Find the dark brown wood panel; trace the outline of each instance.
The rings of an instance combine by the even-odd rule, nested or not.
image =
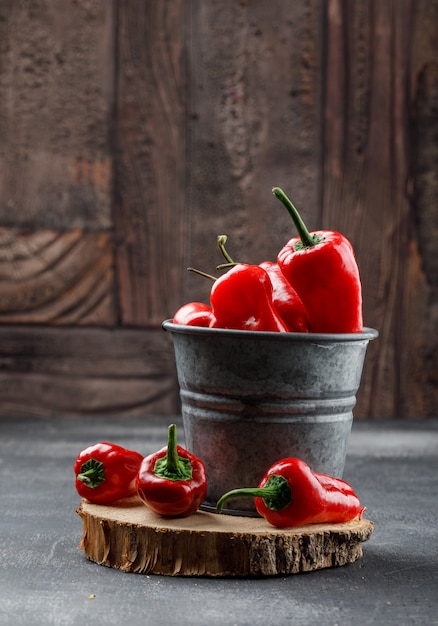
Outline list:
[[[378,328],[381,338],[370,346],[357,414],[378,416],[432,414],[436,411],[436,372],[426,373],[424,355],[433,345],[436,353],[436,315],[434,313],[435,331],[431,336],[432,321],[418,244],[418,233],[414,230],[415,204],[408,194],[411,186],[410,101],[410,70],[414,55],[427,48],[427,59],[433,55],[431,44],[418,35],[416,17],[424,11],[427,3],[399,0],[343,2],[339,0],[327,2],[327,45],[325,119],[323,225],[345,232],[354,245],[362,275],[365,324]],[[418,324],[419,317],[428,322]]]
[[[178,406],[172,344],[159,325],[182,304],[192,299],[208,300],[210,283],[185,271],[189,264],[214,274],[221,259],[216,242],[217,234],[227,234],[229,252],[236,260],[254,262],[272,258],[294,231],[287,214],[270,189],[279,185],[294,199],[310,229],[331,228],[345,233],[355,246],[363,282],[365,323],[378,329],[381,337],[370,345],[356,411],[356,417],[424,417],[438,413],[438,266],[435,251],[438,228],[438,0],[226,0],[166,0],[70,0],[3,0],[0,4],[0,410],[3,414],[174,413]]]
[[[251,262],[274,260],[279,249],[295,232],[284,207],[272,195],[272,186],[282,186],[294,199],[311,225],[316,227],[320,211],[321,113],[321,70],[322,36],[321,3],[313,0],[291,3],[282,0],[246,2],[206,2],[198,0],[190,3],[187,40],[189,80],[188,107],[188,196],[191,232],[189,264],[212,273],[222,258],[217,251],[216,235],[227,234],[229,251],[236,260]],[[208,299],[209,285],[193,275],[186,277],[186,298],[191,299]]]
[[[409,188],[412,203],[413,217],[411,225],[412,235],[409,244],[409,291],[410,320],[416,342],[412,345],[411,352],[405,363],[406,374],[411,380],[409,401],[405,401],[404,414],[436,415],[438,411],[438,257],[437,253],[438,231],[438,1],[423,0],[415,5],[416,9],[412,39],[412,58],[410,69],[411,134],[410,157],[412,179]]]
[[[188,241],[188,221],[185,193],[185,80],[183,60],[186,2],[145,2],[141,0],[126,1],[118,0],[117,104],[115,129],[117,138],[117,154],[115,174],[115,204],[114,221],[116,234],[119,295],[122,324],[131,326],[158,325],[175,310],[182,298],[182,282],[185,272]]]
[[[8,0],[0,2],[0,225],[14,227],[66,229],[89,227],[101,229],[111,227],[112,159],[109,121],[113,109],[114,37],[113,0],[82,0],[67,2],[55,0]]]
[[[35,416],[60,415],[70,416],[79,415],[109,414],[118,415],[176,414],[179,405],[171,340],[167,333],[144,330],[57,328],[18,326],[0,327],[0,417],[35,415]]]
[[[117,320],[114,299],[113,246],[112,235],[105,232],[84,232],[79,229],[61,232],[50,230],[39,230],[31,232],[23,232],[18,229],[0,228],[0,324],[32,323],[36,324],[114,326]]]
[[[114,9],[112,1],[98,0],[60,3],[55,0],[19,1],[0,3],[0,294],[0,324],[69,324],[113,326],[117,319],[114,291],[114,263],[112,225],[112,164],[111,117],[113,109],[114,49]]]

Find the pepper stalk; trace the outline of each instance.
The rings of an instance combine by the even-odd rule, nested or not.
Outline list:
[[[286,478],[280,475],[271,475],[263,487],[249,488],[241,488],[232,490],[223,495],[218,501],[216,506],[218,514],[222,511],[224,503],[231,498],[244,497],[262,498],[266,506],[271,510],[280,511],[292,503],[292,491]]]
[[[291,201],[281,188],[275,186],[272,190],[273,194],[281,201],[286,208],[294,223],[301,241],[302,242],[295,245],[295,250],[296,250],[313,246],[324,240],[324,238],[315,234],[312,235],[308,230],[298,211]]]
[[[153,471],[155,475],[173,481],[190,480],[192,477],[192,467],[189,459],[179,456],[177,448],[176,425],[171,423],[168,428],[168,442],[166,456],[157,459]]]
[[[228,269],[235,266],[241,264],[233,260],[226,249],[225,246],[228,238],[227,235],[218,235],[217,240],[218,245],[219,249],[224,257],[227,263],[220,264],[215,268],[219,270],[224,269]]]
[[[82,465],[80,469],[80,472],[77,476],[77,480],[81,481],[85,485],[90,488],[95,488],[101,484],[105,481],[104,467],[103,463],[93,458],[91,458]]]

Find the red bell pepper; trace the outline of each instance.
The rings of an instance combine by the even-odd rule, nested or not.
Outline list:
[[[285,458],[272,465],[262,479],[257,488],[245,488],[233,490],[223,495],[217,503],[217,511],[221,511],[225,502],[230,498],[246,496],[255,497],[256,510],[272,525],[281,528],[299,526],[318,523],[342,523],[361,518],[365,508],[361,507],[360,501],[349,484],[342,480],[324,474],[313,472],[305,462],[296,458]]]
[[[199,302],[192,302],[182,306],[175,314],[172,320],[174,324],[178,324],[190,326],[195,326],[208,327],[213,319],[213,315],[211,307],[209,305]]]
[[[141,464],[136,481],[138,494],[145,504],[153,511],[163,516],[174,517],[184,517],[195,513],[206,496],[207,488],[207,480],[205,467],[202,461],[177,444],[176,439],[176,424],[171,424],[168,429],[168,445],[159,451],[146,457]]]
[[[273,287],[272,299],[273,305],[290,332],[309,332],[309,325],[307,313],[303,303],[295,290],[287,280],[283,274],[278,264],[266,260],[259,265],[267,271]]]
[[[306,310],[301,300],[296,292],[284,276],[278,264],[268,261],[258,264],[267,272],[272,284],[272,303],[274,308],[287,327],[288,331],[293,332],[309,332],[309,327]],[[217,239],[219,247],[226,261],[226,264],[219,265],[217,269],[221,269],[238,265],[231,257],[225,247],[227,239],[227,235],[219,235]]]
[[[275,187],[272,192],[286,207],[294,222],[299,235],[291,239],[279,252],[277,262],[286,278],[299,295],[307,311],[311,333],[355,333],[363,331],[362,304],[362,292],[359,271],[351,243],[342,235],[336,231],[322,230],[309,233],[297,210],[281,189]]]
[[[122,498],[131,496],[136,494],[136,476],[144,456],[139,453],[108,442],[100,442],[83,450],[78,456],[74,464],[75,480],[75,486],[78,494],[92,503],[101,504],[110,504]]]
[[[214,319],[210,326],[214,328],[222,328],[243,330],[262,331],[287,332],[288,328],[274,308],[272,300],[273,286],[266,270],[257,265],[236,264],[223,275],[214,282],[210,294],[210,298]]]

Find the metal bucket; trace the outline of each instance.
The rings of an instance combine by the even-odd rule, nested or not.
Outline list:
[[[215,511],[217,500],[226,492],[234,488],[256,486],[270,465],[285,457],[297,457],[308,463],[312,470],[338,477],[342,476],[353,417],[352,410],[355,404],[368,342],[378,336],[377,330],[365,328],[363,333],[342,335],[243,331],[182,326],[166,320],[162,328],[172,333],[180,391],[186,448],[204,461],[208,480],[207,498],[202,509]],[[252,498],[231,499],[224,513],[248,516],[257,515]]]

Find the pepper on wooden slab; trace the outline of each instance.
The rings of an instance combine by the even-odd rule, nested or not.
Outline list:
[[[79,454],[74,464],[75,480],[75,487],[80,496],[95,504],[111,504],[122,498],[129,497],[136,494],[136,475],[144,457],[137,452],[109,442],[100,442],[88,447]]]
[[[273,526],[281,528],[293,527],[319,523],[342,523],[361,518],[365,509],[361,505],[359,499],[349,484],[341,479],[312,471],[308,464],[298,458],[285,458],[273,464],[268,470],[256,488],[245,488],[235,489],[224,494],[217,502],[217,511],[221,512],[226,501],[232,498],[241,497],[254,497],[257,511],[262,516]]]
[[[177,444],[176,431],[176,424],[171,424],[168,428],[168,443],[166,447],[144,458],[138,472],[136,481],[137,493],[145,504],[157,514],[168,517],[184,517],[195,513],[206,496],[207,486],[207,478],[204,463],[200,459]]]
[[[292,238],[279,252],[277,260],[283,274],[298,294],[306,308],[311,333],[357,333],[363,330],[361,281],[353,247],[346,237],[336,231],[324,230],[309,232],[297,210],[281,188],[275,187],[272,192],[283,203],[293,220],[298,233],[297,237]]]

